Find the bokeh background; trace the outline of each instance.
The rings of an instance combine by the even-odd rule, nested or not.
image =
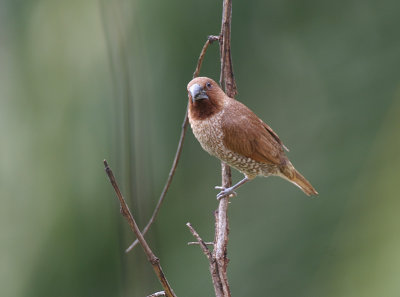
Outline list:
[[[145,0],[85,1],[28,1],[0,0],[0,295],[9,297],[40,296],[145,296],[161,289],[140,247],[125,255],[124,250],[134,238],[119,213],[119,207],[103,170],[103,158],[109,161],[141,227],[147,222],[164,184],[174,155],[187,102],[186,85],[191,78],[199,53],[207,35],[219,33],[222,1]],[[320,193],[318,198],[310,199],[295,187],[278,178],[258,179],[243,187],[230,206],[229,275],[233,296],[326,297],[383,296],[400,296],[399,178],[400,70],[399,1],[391,0],[268,0],[237,1],[233,0],[232,56],[239,93],[237,97],[271,125],[291,151],[288,155],[297,168],[310,180]],[[217,205],[214,187],[220,183],[220,163],[203,151],[189,130],[176,176],[156,223],[147,236],[178,296],[214,296],[207,261],[198,247],[185,245],[193,239],[184,224],[190,221],[206,241],[213,239],[213,212]],[[212,45],[207,54],[201,74],[218,80],[219,75],[218,45]],[[242,176],[234,172],[234,182]]]

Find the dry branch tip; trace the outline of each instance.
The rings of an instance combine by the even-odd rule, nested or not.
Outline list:
[[[157,297],[166,296],[166,295],[164,291],[159,291],[161,292],[157,292],[147,296],[148,297]]]

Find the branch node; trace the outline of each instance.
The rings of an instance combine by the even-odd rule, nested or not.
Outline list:
[[[159,258],[155,256],[151,258],[150,261],[152,265],[158,265],[160,262]]]
[[[221,35],[209,35],[208,37],[208,41],[211,43],[209,44],[213,43],[213,42],[221,39]]]
[[[210,251],[205,243],[200,236],[192,226],[190,222],[189,222],[186,224],[192,234],[196,239],[203,252],[210,261],[212,260],[212,256]]]

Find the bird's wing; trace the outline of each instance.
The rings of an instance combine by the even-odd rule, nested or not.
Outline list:
[[[276,133],[250,110],[246,106],[235,100],[226,107],[222,121],[222,127],[224,138],[224,145],[229,149],[237,153],[250,158],[258,162],[277,165],[282,164],[286,158],[283,151],[284,146]]]

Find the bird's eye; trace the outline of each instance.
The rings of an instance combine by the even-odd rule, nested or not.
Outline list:
[[[206,85],[207,88],[211,88],[212,86],[210,82],[207,82]]]

